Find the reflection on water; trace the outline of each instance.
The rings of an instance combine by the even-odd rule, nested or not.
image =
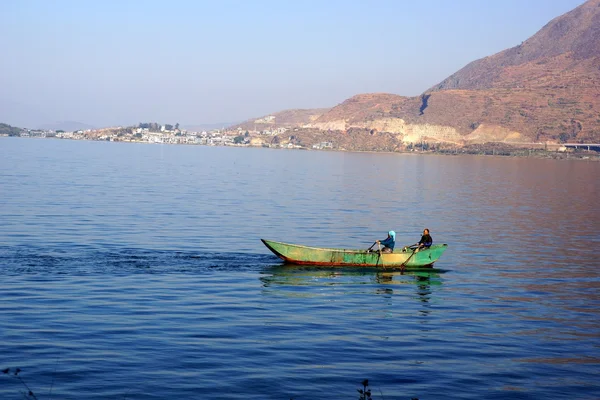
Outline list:
[[[398,292],[397,286],[414,287],[415,298],[424,303],[428,303],[431,292],[431,286],[439,286],[443,284],[442,274],[446,271],[431,269],[424,271],[416,271],[384,270],[373,268],[329,268],[286,265],[279,265],[266,268],[262,270],[259,278],[264,289],[264,294],[275,295],[310,297],[323,296],[322,288],[329,287],[338,287],[351,290],[350,295],[365,294],[373,294],[381,296],[391,296]],[[296,287],[304,287],[311,289],[299,291]]]
[[[280,265],[262,269],[261,280],[265,287],[276,285],[291,285],[295,286],[308,285],[340,285],[374,283],[390,285],[419,284],[418,282],[436,285],[442,284],[441,274],[445,272],[444,270],[433,269],[417,271],[384,270],[373,268],[341,268],[311,267],[288,265]]]

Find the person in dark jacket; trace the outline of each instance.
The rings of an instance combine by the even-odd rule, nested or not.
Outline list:
[[[417,249],[430,248],[433,242],[433,241],[429,231],[430,230],[426,228],[425,230],[424,228],[423,234],[420,240],[417,244]]]
[[[394,248],[395,244],[395,237],[396,235],[394,231],[389,231],[388,234],[387,238],[381,241],[377,239],[376,243],[385,246],[381,249],[382,253],[393,253]]]
[[[412,251],[417,252],[421,249],[425,249],[428,248],[432,245],[433,241],[429,231],[430,230],[426,228],[425,230],[424,228],[423,234],[419,242],[413,245],[405,247],[402,250],[403,252],[408,250],[409,249],[414,250]]]

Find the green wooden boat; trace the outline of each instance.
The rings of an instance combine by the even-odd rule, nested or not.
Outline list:
[[[411,249],[396,249],[394,253],[382,253],[378,251],[370,252],[365,250],[330,248],[319,248],[285,243],[261,239],[264,244],[276,255],[287,263],[305,265],[334,266],[360,266],[364,267],[399,268],[416,269],[430,267],[436,262],[447,248],[448,244],[437,244],[425,249],[415,252]]]

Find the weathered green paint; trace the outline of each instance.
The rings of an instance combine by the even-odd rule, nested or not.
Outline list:
[[[438,260],[443,253],[447,249],[447,244],[438,244],[414,253],[409,248],[405,251],[401,248],[392,253],[369,252],[365,250],[342,249],[332,248],[319,248],[278,242],[261,239],[264,244],[275,254],[286,262],[295,264],[310,265],[335,266],[363,266],[389,268],[395,267],[416,268],[428,267]]]

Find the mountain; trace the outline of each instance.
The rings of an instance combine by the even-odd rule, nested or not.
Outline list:
[[[590,0],[573,10],[552,20],[533,36],[517,46],[472,62],[419,96],[407,97],[384,93],[358,94],[323,113],[304,127],[322,131],[362,132],[371,136],[381,133],[390,133],[392,138],[400,143],[431,142],[461,144],[493,142],[501,142],[524,145],[533,142],[600,142],[600,0]]]
[[[316,121],[316,127],[329,127],[337,123],[339,128],[356,126],[404,134],[404,141],[417,141],[421,139],[436,141],[492,142],[496,141],[518,143],[546,141],[600,141],[600,0],[590,0],[573,10],[551,21],[533,36],[520,45],[469,64],[420,96],[411,98],[389,95],[360,95],[346,101]],[[361,109],[361,114],[356,113],[356,108]]]
[[[25,131],[23,128],[15,127],[8,124],[2,123],[0,123],[0,135],[14,136],[18,136],[24,131]]]

